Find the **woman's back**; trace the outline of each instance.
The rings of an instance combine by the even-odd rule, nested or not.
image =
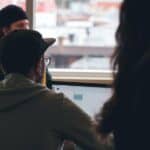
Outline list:
[[[148,143],[149,127],[149,120],[150,108],[149,110],[150,102],[150,68],[149,70],[150,62],[150,19],[148,19],[150,11],[149,4],[147,0],[124,0],[120,12],[120,19],[118,28],[116,33],[116,37],[117,45],[112,59],[114,67],[115,74],[114,75],[113,90],[113,94],[109,101],[105,103],[102,112],[100,112],[98,120],[99,124],[99,131],[104,134],[114,133],[115,141],[117,150],[141,150],[150,149],[150,144]]]

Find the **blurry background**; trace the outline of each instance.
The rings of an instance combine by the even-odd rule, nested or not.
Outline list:
[[[50,67],[53,68],[81,69],[100,70],[106,70],[110,69],[109,59],[115,46],[115,33],[118,23],[118,14],[121,2],[121,0],[34,0],[34,23],[33,28],[41,32],[45,38],[51,37],[55,37],[57,40],[56,44],[53,48],[49,50],[47,54],[48,56],[51,54],[52,59]],[[11,3],[16,4],[20,6],[24,9],[26,9],[26,0],[0,0],[0,7],[3,7]]]

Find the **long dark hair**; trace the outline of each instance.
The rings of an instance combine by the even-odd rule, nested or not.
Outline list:
[[[124,0],[121,6],[120,13],[119,24],[118,28],[116,32],[116,39],[117,45],[114,53],[112,57],[113,67],[114,71],[117,71],[114,75],[113,89],[112,87],[113,92],[112,96],[109,100],[109,101],[105,103],[103,108],[101,112],[98,114],[96,118],[99,123],[99,125],[98,130],[102,133],[108,133],[113,131],[115,127],[119,125],[122,121],[122,117],[124,120],[129,112],[130,114],[130,108],[132,101],[133,100],[129,97],[132,93],[132,77],[133,71],[141,59],[150,48],[150,21],[149,17],[150,9],[148,2],[148,0]]]

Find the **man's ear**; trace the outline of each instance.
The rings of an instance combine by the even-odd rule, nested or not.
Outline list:
[[[43,58],[39,59],[40,60],[36,63],[35,68],[36,81],[39,82],[41,82],[43,77],[44,71],[44,58],[42,57]]]
[[[35,66],[35,73],[38,75],[42,73],[42,59],[43,58],[39,59]]]

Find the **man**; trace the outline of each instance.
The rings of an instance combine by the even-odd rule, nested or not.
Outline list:
[[[62,94],[57,94],[47,88],[36,82],[42,78],[43,73],[45,65],[44,64],[44,53],[49,45],[44,41],[39,33],[35,31],[29,30],[19,30],[11,32],[0,40],[0,52],[1,64],[6,74],[6,76],[4,80],[0,82],[0,149],[5,150],[15,149],[16,150],[57,150],[61,148],[61,145],[64,140],[71,140],[82,148],[86,150],[98,150],[101,148],[98,141],[97,136],[93,127],[90,118],[74,104],[67,98]],[[54,43],[55,39],[50,39],[51,46]]]
[[[16,30],[25,29],[29,29],[29,21],[27,16],[25,12],[22,8],[15,5],[9,5],[5,7],[0,10],[0,28],[1,32],[0,37],[4,37],[3,36],[8,34],[8,33],[13,31]],[[46,83],[47,87],[51,89],[52,87],[52,81],[51,76],[48,72],[48,69],[46,72]],[[4,75],[1,68],[0,71],[0,79],[1,81],[4,77]]]
[[[29,22],[28,18],[26,14],[22,8],[15,5],[9,5],[5,7],[0,10],[0,28],[2,32],[3,35],[5,35],[14,30],[19,29],[29,29]]]

